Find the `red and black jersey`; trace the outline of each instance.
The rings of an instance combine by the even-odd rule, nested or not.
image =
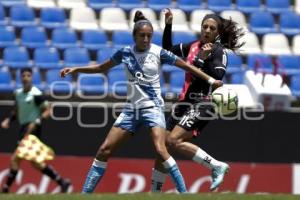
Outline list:
[[[175,45],[172,44],[172,25],[166,25],[163,35],[163,48],[172,52],[176,55],[189,62],[193,65],[199,68],[204,72],[215,79],[222,80],[223,76],[225,75],[227,63],[227,56],[224,48],[220,42],[215,42],[211,53],[208,58],[204,61],[199,59],[199,51],[201,51],[201,42],[197,41],[185,44],[182,43]],[[190,102],[193,103],[197,102],[197,96],[205,96],[211,93],[210,85],[206,81],[202,79],[197,77],[189,72],[186,72],[185,77],[185,83],[182,91],[180,97],[180,101]],[[197,48],[194,46],[197,45]]]

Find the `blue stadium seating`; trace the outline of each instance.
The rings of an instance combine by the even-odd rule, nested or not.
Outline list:
[[[12,93],[14,89],[14,86],[12,85],[12,81],[10,73],[5,71],[0,71],[0,93]]]
[[[73,85],[72,84],[72,77],[70,76],[69,75],[64,78],[62,78],[59,76],[60,70],[48,70],[46,74],[46,84],[47,88],[46,89],[50,91],[51,89],[52,91],[52,93],[56,95],[61,94],[68,94],[73,93],[74,89],[75,89]]]
[[[164,98],[165,95],[167,91],[168,93],[168,90],[166,86],[166,84],[164,76],[161,74],[160,77],[160,81],[161,93]]]
[[[115,7],[115,3],[113,3],[113,0],[87,0],[88,6],[96,10],[101,10],[102,8],[109,7]]]
[[[170,0],[148,0],[147,2],[147,6],[157,12],[159,12],[166,8],[170,8],[172,6],[170,6],[172,1]]]
[[[34,54],[34,64],[41,69],[58,69],[62,67],[62,65],[60,62],[59,54],[56,48],[51,48],[45,47],[47,48],[39,48],[35,49]]]
[[[281,13],[280,18],[279,24],[280,30],[283,33],[287,35],[294,36],[292,35],[300,34],[300,16],[294,13],[294,12],[288,11],[290,12],[285,12]]]
[[[114,31],[112,37],[112,42],[114,47],[116,48],[120,48],[127,45],[132,45],[134,43],[132,33],[128,31]]]
[[[181,72],[185,70],[181,70],[183,69],[177,67],[177,66],[165,64],[163,64],[162,69],[162,71],[166,73],[170,73],[174,71],[180,71]]]
[[[65,28],[57,28],[53,30],[52,35],[52,45],[57,48],[59,49],[63,49],[77,47],[80,45],[77,42],[78,39],[76,34],[74,30],[69,29]]]
[[[10,68],[14,69],[28,67],[32,66],[32,65],[29,60],[29,55],[27,49],[24,47],[6,47],[4,50],[3,60],[3,65],[9,66]]]
[[[98,74],[89,75],[85,74],[80,74],[78,77],[78,82],[77,80],[78,85],[77,86],[78,90],[85,95],[97,95],[106,94],[108,90],[108,84],[106,79],[104,75]]]
[[[288,75],[300,74],[300,58],[294,55],[280,55],[277,60],[279,64],[280,68],[279,67],[279,72],[284,73]]]
[[[107,46],[107,42],[108,40],[107,36],[104,31],[98,30],[86,30],[82,32],[82,43],[83,47],[84,47],[90,50],[97,50],[102,48],[106,46]]]
[[[124,70],[111,70],[108,72],[108,76],[109,90],[111,93],[116,94],[122,96],[123,96],[127,95],[127,80]]]
[[[69,48],[64,51],[64,66],[69,67],[80,66],[84,66],[89,64],[90,62],[90,56],[87,50],[88,49],[82,48]]]
[[[243,71],[242,66],[242,60],[241,56],[237,55],[233,53],[231,53],[227,54],[227,56],[228,62],[226,72],[229,74],[235,73]]]
[[[33,26],[37,25],[37,23],[35,19],[35,15],[33,9],[27,6],[23,5],[14,5],[16,6],[12,6],[10,10],[11,23],[13,26],[20,27]]]
[[[24,27],[21,32],[21,41],[22,45],[28,48],[35,48],[44,47],[48,46],[46,33],[43,27]]]
[[[220,12],[224,10],[229,10],[233,9],[232,5],[232,1],[230,0],[208,0],[207,5],[208,3],[208,9],[209,9],[215,12]]]
[[[9,26],[1,26],[0,29],[0,47],[2,48],[10,46],[16,46],[18,44],[16,40],[15,29],[13,27]]]
[[[272,12],[270,13],[278,14],[283,12],[290,11],[290,0],[266,0],[265,4],[266,6],[267,11]]]
[[[293,75],[291,78],[290,89],[291,87],[292,94],[298,98],[300,98],[300,75]]]
[[[0,0],[0,3],[5,6],[8,7],[10,7],[16,5],[24,5],[26,4],[26,0]]]
[[[174,31],[172,35],[173,37],[173,42],[174,46],[176,44],[185,43],[189,43],[193,41],[197,40],[197,36],[192,32],[184,32]]]
[[[41,21],[41,25],[47,28],[54,29],[54,28],[65,27],[67,26],[66,20],[66,16],[64,10],[60,8],[44,8],[42,9],[41,10],[41,18],[40,16]]]
[[[236,0],[236,5],[237,9],[245,13],[247,13],[247,14],[252,12],[261,10],[261,0]]]
[[[173,71],[172,73],[171,71],[170,78],[170,92],[177,93],[175,94],[180,94],[182,90],[184,83],[185,79],[185,75],[184,71]]]
[[[118,0],[117,2],[117,6],[121,8],[126,11],[130,11],[131,9],[145,7],[145,5],[143,1],[141,0]]]
[[[2,26],[7,24],[7,20],[5,18],[5,12],[4,8],[2,4],[0,4],[0,25]]]
[[[113,53],[113,49],[109,48],[105,48],[105,49],[98,50],[97,53],[97,63],[102,63],[107,60],[111,58],[109,57],[111,57]]]
[[[44,88],[42,84],[40,75],[39,71],[37,71],[33,70],[32,79],[32,81],[33,85],[34,85],[40,89],[43,90]],[[16,87],[18,88],[22,87],[21,77],[20,70],[17,70],[16,73]]]
[[[154,31],[153,34],[152,39],[152,43],[156,44],[157,45],[162,46],[162,32],[158,31]]]
[[[253,70],[257,70],[258,72],[262,72],[269,73],[273,72],[273,65],[271,57],[269,55],[261,54],[249,54],[247,58],[247,64],[249,68],[249,69]]]
[[[243,84],[244,82],[244,72],[239,72],[231,74],[230,80],[230,84]]]
[[[251,13],[249,22],[250,28],[250,30],[255,33],[258,34],[263,34],[277,32],[276,28],[275,27],[274,18],[270,12],[264,11],[259,11],[255,12],[252,12],[252,15]]]
[[[196,9],[202,9],[204,8],[203,3],[203,1],[201,0],[178,0],[176,1],[177,3],[177,7],[185,12],[189,13]]]

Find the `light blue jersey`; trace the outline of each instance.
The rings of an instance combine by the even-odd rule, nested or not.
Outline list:
[[[113,55],[112,55],[111,59],[115,64],[119,64],[123,63],[125,66],[126,75],[128,80],[127,89],[127,100],[132,108],[142,108],[154,106],[159,107],[164,107],[164,101],[161,95],[160,82],[159,76],[162,64],[174,65],[177,58],[174,54],[154,44],[151,44],[149,49],[144,52],[136,52],[134,46],[127,46],[119,50]]]

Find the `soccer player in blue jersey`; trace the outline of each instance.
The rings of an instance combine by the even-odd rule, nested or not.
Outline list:
[[[32,83],[32,68],[22,68],[21,71],[22,88],[17,89],[15,92],[15,105],[9,116],[2,121],[1,126],[2,128],[7,129],[9,128],[12,121],[17,120],[21,126],[18,137],[18,143],[23,139],[26,134],[32,134],[39,138],[41,137],[41,126],[42,122],[50,116],[50,108],[48,103],[43,96],[41,91],[36,87]],[[55,181],[61,188],[61,192],[67,192],[71,184],[69,180],[62,178],[54,169],[54,168],[44,162],[35,162],[32,159],[31,163],[35,168]],[[14,181],[17,175],[21,162],[23,159],[17,156],[17,149],[12,156],[10,164],[10,169],[6,181],[3,185],[1,192],[4,193],[8,193],[10,188]]]
[[[108,160],[111,156],[112,152],[122,143],[131,137],[131,133],[135,133],[139,125],[143,125],[149,128],[156,152],[162,161],[164,167],[170,175],[177,189],[181,193],[186,192],[185,184],[180,171],[175,161],[168,152],[165,145],[165,119],[163,109],[164,105],[164,101],[161,96],[159,76],[161,65],[164,63],[177,66],[207,80],[211,80],[211,77],[207,75],[193,66],[188,64],[176,56],[172,53],[167,51],[156,45],[151,43],[153,32],[153,28],[151,22],[146,19],[140,11],[135,12],[133,35],[135,44],[131,46],[127,46],[119,50],[108,60],[103,63],[85,67],[69,68],[64,68],[61,72],[61,77],[71,74],[82,73],[102,73],[119,64],[124,63],[128,81],[128,95],[127,104],[109,132],[105,140],[100,147],[97,153],[94,161],[86,178],[83,188],[82,193],[92,193],[105,172]],[[215,80],[210,83],[215,87],[221,86],[222,82]]]

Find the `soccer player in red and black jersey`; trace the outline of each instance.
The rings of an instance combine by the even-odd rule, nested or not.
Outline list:
[[[173,16],[170,10],[166,8],[165,15],[165,22],[166,24],[163,35],[163,47],[197,67],[211,77],[208,81],[199,78],[188,72],[185,75],[185,82],[177,104],[173,108],[171,117],[167,120],[167,130],[169,134],[166,139],[166,143],[171,150],[179,152],[198,163],[202,164],[212,170],[212,178],[211,191],[216,190],[223,181],[225,173],[229,170],[228,164],[217,160],[209,155],[199,147],[190,141],[209,123],[208,119],[214,112],[214,108],[210,101],[210,95],[213,90],[211,83],[217,80],[221,80],[226,73],[227,59],[226,53],[227,49],[234,51],[244,45],[238,43],[239,38],[244,34],[241,28],[238,28],[236,23],[231,20],[225,19],[215,14],[208,14],[203,19],[201,29],[200,39],[186,44],[182,43],[175,45],[172,44],[172,22]],[[166,175],[160,166],[160,162],[158,159],[152,173],[152,192],[160,192]]]

